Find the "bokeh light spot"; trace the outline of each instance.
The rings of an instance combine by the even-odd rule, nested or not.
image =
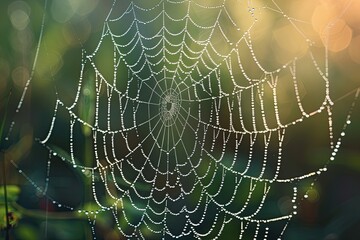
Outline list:
[[[12,78],[14,83],[17,87],[22,88],[24,87],[25,83],[29,78],[29,72],[27,68],[22,66],[20,66],[16,68],[12,71]]]
[[[322,40],[325,45],[327,45],[329,50],[334,52],[338,52],[348,47],[351,41],[352,37],[352,30],[347,24],[344,20],[340,19],[332,24],[330,24],[328,30],[327,29],[323,32],[322,36]]]
[[[360,64],[360,35],[355,37],[354,37],[351,42],[348,50],[349,52],[349,54],[352,60],[357,63]]]
[[[8,13],[13,27],[18,30],[25,30],[28,25],[30,21],[29,17],[30,13],[30,8],[26,2],[22,1],[16,1],[12,3],[11,3],[8,8]]]

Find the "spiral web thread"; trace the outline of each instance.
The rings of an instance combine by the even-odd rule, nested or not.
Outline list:
[[[54,111],[47,136],[37,141],[49,150],[46,184],[41,188],[23,172],[19,170],[40,191],[46,193],[51,178],[50,171],[51,163],[55,157],[69,162],[92,180],[92,197],[98,206],[96,210],[88,210],[64,205],[52,199],[59,206],[87,215],[95,233],[96,216],[105,212],[111,212],[117,227],[122,235],[128,238],[221,238],[229,226],[237,226],[233,234],[240,238],[266,239],[270,236],[282,237],[289,222],[296,213],[298,205],[303,198],[307,198],[307,193],[298,194],[298,185],[302,180],[313,179],[327,170],[328,163],[335,159],[346,127],[351,122],[349,113],[339,138],[335,139],[332,126],[332,104],[328,74],[326,47],[322,61],[326,64],[320,64],[312,51],[313,43],[298,27],[300,20],[289,17],[275,2],[266,1],[263,5],[242,1],[182,1],[163,0],[159,1],[114,1],[103,27],[103,31],[96,49],[89,55],[84,49],[81,65],[81,71],[74,102],[68,106],[57,94]],[[286,21],[301,35],[308,46],[307,56],[311,59],[314,73],[322,83],[322,103],[310,112],[303,105],[297,70],[302,59],[296,56],[281,66],[268,68],[258,60],[252,30],[262,19],[262,15],[267,11]],[[323,167],[299,176],[281,178],[284,142],[288,129],[301,127],[303,122],[321,114],[327,116],[329,145],[331,153]],[[51,148],[51,141],[59,120],[58,111],[66,112],[68,116],[70,159],[63,157]],[[296,118],[284,120],[278,101],[279,87],[283,81],[290,82],[296,106]],[[76,157],[80,151],[77,147],[78,141],[76,134],[81,127],[91,129],[94,163],[90,167]],[[284,185],[292,199],[292,209],[287,214],[271,215],[266,209],[278,207],[270,199],[271,192]],[[98,66],[96,58],[105,45],[113,48],[113,55],[106,64],[113,64],[113,77],[105,76]],[[93,90],[95,110],[94,117],[86,118],[80,113],[82,99]],[[244,23],[235,19],[232,8],[236,8],[244,18]],[[19,103],[20,110],[24,98]]]

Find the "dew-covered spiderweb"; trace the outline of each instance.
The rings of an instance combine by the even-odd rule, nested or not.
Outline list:
[[[329,163],[335,159],[351,115],[347,115],[338,129],[333,129],[333,102],[329,69],[326,30],[322,34],[322,44],[318,44],[311,33],[309,22],[289,14],[290,10],[282,7],[283,1],[189,0],[115,1],[103,22],[102,31],[93,50],[83,47],[77,64],[80,71],[68,73],[66,79],[57,81],[71,82],[73,87],[67,91],[57,86],[49,89],[53,97],[49,119],[38,119],[43,129],[41,134],[34,134],[35,144],[47,152],[43,157],[47,159],[46,182],[29,181],[58,206],[88,217],[95,239],[97,218],[110,213],[115,228],[126,238],[176,238],[223,239],[231,230],[231,236],[240,239],[271,239],[282,238],[289,223],[296,214],[300,201],[308,197],[307,192],[319,175],[326,171]],[[62,202],[47,191],[51,184],[55,161],[64,161],[88,181],[89,201],[93,203],[91,210],[80,204],[73,206]],[[313,123],[323,138],[319,145],[326,149],[319,162],[311,168],[298,167],[305,157],[306,136],[302,141],[294,141],[298,134],[304,134]],[[28,90],[36,79],[30,76],[18,107],[19,113],[23,110]],[[276,200],[285,196],[290,199],[290,206],[285,212],[278,210]],[[44,20],[37,50],[45,53],[49,50],[41,41],[47,26]],[[90,141],[90,151],[84,154],[84,144]],[[308,183],[308,188],[303,188],[302,182]],[[38,64],[35,57],[34,72]]]

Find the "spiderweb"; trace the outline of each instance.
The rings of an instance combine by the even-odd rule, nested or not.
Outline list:
[[[349,113],[340,132],[335,136],[333,129],[332,109],[333,103],[330,92],[327,49],[316,46],[306,31],[306,22],[289,16],[275,1],[182,1],[162,0],[158,1],[114,1],[105,21],[97,46],[93,51],[83,49],[79,75],[73,78],[77,85],[73,95],[64,100],[62,92],[56,92],[51,121],[41,124],[49,128],[45,136],[36,136],[37,142],[49,152],[46,183],[43,187],[28,178],[44,195],[51,181],[52,161],[62,158],[91,181],[92,201],[96,203],[96,208],[90,210],[61,203],[49,196],[55,204],[87,216],[95,234],[96,217],[106,212],[111,214],[120,233],[127,238],[221,238],[230,229],[238,239],[250,237],[254,239],[281,238],[289,222],[297,212],[300,200],[308,197],[307,190],[298,190],[302,181],[312,181],[327,170],[328,163],[334,159],[340,147],[345,128],[351,122]],[[285,144],[288,134],[304,129],[315,118],[326,131],[328,152],[320,167],[292,176],[287,175],[286,166],[294,157]],[[299,40],[304,49],[280,60],[261,55],[257,49],[264,49],[258,36],[265,35],[271,27],[265,24],[270,17],[287,24]],[[291,206],[286,213],[270,210],[277,207],[273,200],[286,195],[291,197]],[[88,161],[81,151],[84,139],[83,132],[91,133],[84,137],[91,140],[93,161]],[[53,142],[60,138],[67,143],[68,158],[54,147]],[[310,76],[316,91],[305,89],[304,84]],[[24,97],[31,82],[32,76],[27,84],[18,108],[22,109]],[[284,98],[292,100],[291,110],[285,108]],[[105,63],[98,60],[103,51],[108,53]],[[57,129],[65,125],[70,130],[65,134]],[[301,74],[304,65],[308,66],[309,75]],[[306,91],[314,96],[310,100],[305,97]],[[110,73],[102,69],[104,65],[111,69]]]

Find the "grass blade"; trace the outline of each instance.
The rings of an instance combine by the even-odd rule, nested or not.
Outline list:
[[[4,194],[5,209],[6,227],[5,232],[6,230],[6,240],[9,240],[9,230],[10,226],[9,221],[9,214],[8,207],[7,192],[6,173],[6,169],[5,156],[4,149],[2,149],[3,135],[4,130],[8,111],[8,107],[10,99],[11,93],[11,91],[10,91],[4,111],[4,116],[1,123],[0,130],[0,148],[1,154],[0,158],[3,163],[2,166],[3,170],[3,174]]]

